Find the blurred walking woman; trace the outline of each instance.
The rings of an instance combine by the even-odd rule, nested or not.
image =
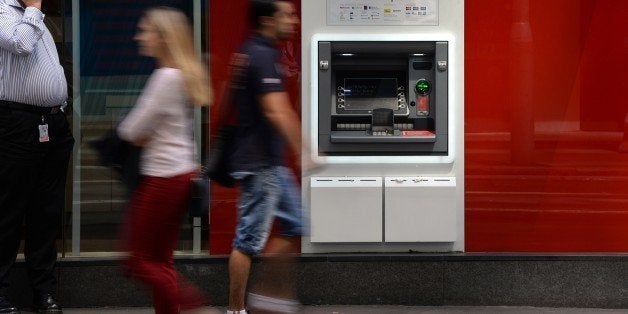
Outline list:
[[[131,198],[129,211],[122,240],[130,254],[123,264],[131,277],[149,286],[152,290],[155,312],[167,314],[196,309],[202,305],[204,300],[200,291],[177,274],[173,261],[173,251],[177,242],[181,223],[191,192],[190,179],[198,168],[194,161],[193,120],[193,105],[203,105],[209,102],[208,79],[203,66],[195,54],[190,24],[183,13],[171,8],[160,7],[147,10],[140,20],[134,40],[138,43],[140,55],[156,58],[157,68],[150,77],[135,106],[116,129],[121,138],[141,147],[140,168],[141,179]]]

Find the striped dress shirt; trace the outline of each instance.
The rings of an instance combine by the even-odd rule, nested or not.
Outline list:
[[[67,99],[67,84],[54,42],[51,34],[44,24],[44,15],[39,9],[32,7],[23,8],[17,0],[0,0],[0,100],[10,101],[45,107],[64,105]]]

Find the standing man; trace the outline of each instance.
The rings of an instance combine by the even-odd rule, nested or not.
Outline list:
[[[34,307],[40,313],[61,313],[62,309],[54,297],[55,278],[53,272],[57,255],[55,244],[60,227],[64,206],[66,173],[74,142],[64,111],[67,98],[67,84],[51,34],[44,24],[45,15],[41,12],[42,0],[0,0],[0,228],[0,313],[19,313],[18,309],[7,299],[9,273],[17,255],[24,222],[25,240],[24,252],[29,280],[34,290]]]
[[[274,0],[251,0],[249,12],[253,34],[244,44],[234,60],[235,102],[237,106],[237,129],[231,168],[239,182],[240,193],[238,208],[238,223],[229,262],[230,292],[228,314],[245,314],[245,297],[251,264],[251,257],[261,252],[266,245],[274,218],[280,223],[282,232],[267,248],[267,252],[277,262],[278,268],[270,267],[271,272],[265,272],[262,277],[277,276],[269,280],[263,280],[263,290],[253,288],[248,297],[248,308],[275,313],[294,313],[299,305],[295,300],[294,280],[281,271],[291,267],[284,258],[298,246],[302,232],[300,189],[293,174],[284,165],[284,141],[299,158],[302,153],[300,119],[292,107],[280,72],[278,42],[292,37],[296,32],[299,22],[294,5],[290,1]],[[303,160],[310,160],[306,153]],[[284,285],[275,285],[283,281]],[[306,167],[312,162],[307,161]]]

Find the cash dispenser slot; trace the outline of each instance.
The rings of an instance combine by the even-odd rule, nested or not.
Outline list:
[[[338,123],[336,126],[336,131],[332,131],[331,138],[332,142],[348,143],[381,142],[405,142],[409,143],[416,142],[434,142],[436,137],[432,131],[419,131],[415,129],[414,123],[395,123],[393,110],[388,108],[374,108],[369,123],[363,118],[353,123]]]

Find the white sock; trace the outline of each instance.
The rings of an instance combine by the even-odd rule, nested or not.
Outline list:
[[[226,314],[247,314],[246,310],[242,309],[242,310],[233,311],[228,309]]]

